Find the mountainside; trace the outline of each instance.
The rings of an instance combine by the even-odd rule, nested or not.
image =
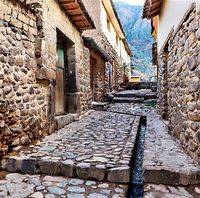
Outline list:
[[[121,2],[115,2],[115,6],[119,16],[124,29],[126,33],[127,39],[131,48],[133,52],[134,56],[132,59],[132,64],[133,70],[132,72],[137,75],[139,75],[145,79],[149,79],[149,77],[154,76],[155,76],[155,66],[152,66],[151,59],[152,61],[152,45],[155,41],[151,35],[151,25],[150,21],[141,19],[143,8],[142,6],[135,6],[131,5]]]

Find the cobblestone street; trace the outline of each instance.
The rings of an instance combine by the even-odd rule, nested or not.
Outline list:
[[[64,128],[45,138],[40,142],[39,142],[28,151],[20,151],[18,154],[4,162],[6,169],[11,172],[15,171],[19,171],[30,174],[41,173],[55,175],[63,175],[70,177],[77,177],[82,179],[86,179],[90,178],[102,181],[106,180],[111,182],[128,183],[130,179],[129,177],[130,173],[130,162],[138,128],[140,116],[129,115],[107,112],[93,112],[87,117],[79,121],[71,123]]]
[[[0,197],[4,198],[8,197],[13,198],[21,198],[25,197],[40,198],[53,198],[58,197],[65,198],[82,198],[86,197],[91,198],[105,198],[110,197],[117,198],[121,198],[125,197],[128,187],[127,185],[122,185],[109,183],[105,183],[88,180],[87,181],[78,179],[73,179],[61,177],[44,176],[36,175],[33,176],[29,175],[23,175],[16,173],[6,175],[6,180],[0,180]]]
[[[0,0],[0,198],[200,198],[200,0],[64,0]]]
[[[4,198],[23,198],[27,197],[42,198],[55,198],[59,197],[74,198],[122,198],[129,197],[130,184],[132,173],[133,153],[134,147],[137,143],[137,134],[140,122],[141,116],[147,116],[147,128],[144,152],[143,168],[144,174],[144,197],[147,198],[184,198],[197,197],[200,195],[199,181],[200,169],[183,151],[178,145],[176,141],[169,135],[167,127],[159,118],[155,108],[151,104],[145,103],[134,104],[130,103],[115,103],[110,105],[107,111],[93,111],[88,115],[79,120],[75,121],[33,145],[31,145],[27,148],[19,147],[13,152],[6,156],[2,161],[1,166],[5,171],[5,177],[2,176],[0,183],[0,197]]]

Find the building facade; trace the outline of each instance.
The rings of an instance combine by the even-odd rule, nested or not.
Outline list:
[[[102,32],[105,40],[96,40],[95,36],[83,37],[83,32],[87,30],[95,29],[95,24],[98,26],[94,13],[90,10],[86,10],[85,2],[73,0],[60,0],[56,1],[52,0],[23,0],[2,0],[0,3],[0,157],[16,146],[28,144],[45,136],[64,126],[74,115],[80,115],[86,112],[90,109],[92,101],[103,101],[107,92],[119,85],[123,80],[121,69],[123,59],[117,55],[117,50],[115,50]],[[129,56],[125,53],[129,49],[126,40],[123,40],[124,52],[124,57],[128,60]],[[96,10],[97,16],[101,15],[100,10]],[[108,67],[113,69],[109,73]],[[92,0],[89,4],[93,4]]]
[[[27,144],[54,131],[56,127],[55,124],[55,117],[61,115],[65,115],[69,113],[81,114],[89,109],[90,91],[90,81],[89,72],[80,72],[87,69],[89,64],[89,50],[85,51],[83,40],[81,34],[83,30],[90,29],[95,27],[84,6],[81,2],[71,1],[55,1],[51,0],[41,1],[30,1],[4,0],[0,2],[0,156],[4,154],[10,149],[15,146]]]
[[[94,82],[94,86],[96,90],[95,92],[97,93],[101,86],[101,84],[105,84],[104,91],[105,93],[110,91],[117,90],[124,79],[124,75],[127,69],[131,67],[131,59],[132,53],[129,47],[122,27],[114,6],[113,2],[110,0],[93,0],[95,1],[87,0],[83,0],[84,4],[91,15],[94,21],[96,28],[92,30],[88,30],[83,33],[83,36],[87,38],[92,38],[96,43],[103,51],[106,55],[107,53],[108,60],[101,64],[97,63],[97,59],[91,53],[91,63],[94,69],[96,66],[97,68],[101,67],[105,68],[102,71],[100,76],[104,75],[104,78]],[[103,97],[102,96],[98,97],[98,100]],[[132,71],[129,69],[129,73]]]
[[[195,159],[200,163],[200,86],[200,19],[200,11],[199,6],[200,2],[199,0],[193,1],[176,1],[168,0],[162,1],[156,0],[151,2],[147,0],[145,4],[143,17],[151,19],[159,16],[158,25],[157,41],[158,47],[159,82],[159,109],[163,118],[169,120],[169,126],[172,132],[180,141],[184,149]]]

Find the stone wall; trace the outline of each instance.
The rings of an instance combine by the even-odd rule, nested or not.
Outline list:
[[[160,70],[159,89],[163,92],[160,95],[160,107],[162,112],[167,110],[169,117],[169,125],[173,133],[180,141],[185,150],[194,158],[200,163],[200,16],[194,8],[186,17],[183,23],[178,31],[170,39],[168,43],[168,52],[167,62],[165,65],[165,58],[164,51],[162,55],[161,53],[159,64],[160,62]],[[163,77],[167,72],[167,78]],[[165,90],[167,90],[167,94],[164,93]],[[167,100],[163,98],[167,96]]]
[[[85,112],[89,110],[92,101],[92,97],[90,85],[90,53],[88,48],[84,47],[83,50],[83,54],[81,60],[82,58],[82,61],[78,68],[79,87],[79,88],[81,100],[81,112]]]
[[[159,56],[159,69],[158,82],[161,82],[159,83],[158,84],[158,88],[159,106],[159,111],[162,116],[163,119],[168,119],[168,78],[167,80],[168,76],[167,69],[168,69],[167,56],[168,56],[167,53],[169,52],[163,52],[163,54]]]
[[[99,102],[101,102],[105,100],[105,60],[96,53],[95,54],[94,50],[90,50],[90,55],[96,62],[93,68],[94,82],[93,81],[94,90],[93,97],[94,101]]]
[[[57,56],[56,52],[58,32],[61,32],[67,44],[68,67],[69,77],[69,84],[71,83],[68,95],[67,93],[69,108],[69,113],[76,113],[81,114],[85,112],[89,109],[91,101],[91,91],[89,85],[90,80],[89,75],[89,53],[88,49],[84,48],[83,42],[80,31],[75,27],[60,7],[56,1],[46,0],[43,6],[43,12],[41,22],[41,28],[42,36],[39,43],[40,43],[41,55],[39,58],[41,64],[38,64],[38,79],[45,80],[51,79],[55,80],[56,76],[56,72]]]
[[[4,155],[9,149],[15,146],[27,144],[44,136],[54,131],[55,117],[55,91],[56,81],[57,49],[58,36],[61,34],[66,41],[67,48],[68,68],[68,75],[70,87],[67,94],[70,113],[75,113],[79,114],[83,113],[89,109],[92,97],[91,98],[89,61],[89,50],[84,46],[80,31],[75,27],[56,1],[48,0],[43,2],[43,4],[37,4],[37,0],[31,1],[4,0],[0,2],[0,156]],[[40,5],[38,10],[36,6]]]
[[[108,84],[108,79],[106,79],[107,83],[105,84],[106,90],[106,92],[112,91],[113,90],[117,90],[119,86],[123,81],[123,61],[121,57],[119,57],[117,53],[108,40],[102,30],[101,14],[101,1],[99,0],[92,1],[88,0],[83,0],[85,6],[93,19],[97,29],[84,31],[83,35],[86,37],[90,37],[94,39],[97,44],[110,56],[110,60],[109,61],[111,65],[112,63],[113,69],[113,75],[111,76],[116,77],[112,79],[112,86],[110,91]],[[108,78],[108,68],[107,66],[105,72],[107,73],[106,75]],[[94,3],[95,5],[95,10],[94,7]]]
[[[47,93],[49,88],[47,83],[41,83],[37,82],[36,77],[37,62],[35,56],[35,45],[36,37],[38,32],[36,22],[36,13],[23,4],[15,1],[8,0],[0,2],[0,156],[6,153],[10,148],[21,144],[23,145],[29,143],[33,139],[37,139],[47,133],[48,129],[46,128],[48,123],[47,112]]]

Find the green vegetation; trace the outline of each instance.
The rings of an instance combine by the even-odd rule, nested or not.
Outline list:
[[[147,103],[146,102],[145,106],[150,107],[157,108],[157,102],[156,101],[152,101]]]

